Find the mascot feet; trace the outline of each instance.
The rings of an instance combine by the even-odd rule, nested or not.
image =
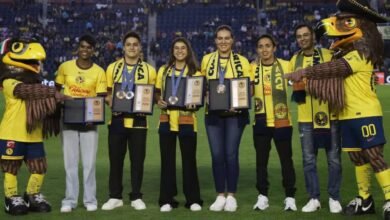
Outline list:
[[[29,211],[36,212],[50,212],[51,210],[51,205],[45,200],[44,196],[40,193],[33,194],[29,194],[25,193],[24,196],[24,200],[26,203],[28,207]]]
[[[28,213],[28,208],[26,203],[21,196],[16,195],[9,198],[6,197],[5,200],[5,212],[11,215],[24,215]]]
[[[350,201],[348,205],[345,207],[344,212],[345,214],[350,216],[354,215],[373,214],[375,213],[375,205],[372,196],[370,196],[366,199],[364,200],[362,197],[358,196],[357,197]]]

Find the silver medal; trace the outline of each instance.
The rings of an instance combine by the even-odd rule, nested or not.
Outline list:
[[[217,92],[218,94],[222,94],[225,93],[226,87],[224,84],[219,84],[217,87]]]
[[[171,105],[175,105],[178,101],[179,100],[177,96],[170,96],[168,100]]]
[[[134,96],[134,92],[130,91],[129,91],[126,93],[125,94],[126,99],[130,99],[129,100],[133,98]]]

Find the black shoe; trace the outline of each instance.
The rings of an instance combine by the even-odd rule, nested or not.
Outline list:
[[[390,220],[390,200],[387,200],[384,205],[383,207],[383,211],[384,219],[386,220]]]
[[[12,215],[24,215],[28,213],[28,208],[25,202],[21,196],[16,195],[9,198],[6,197],[5,200],[5,212]]]
[[[33,194],[29,194],[25,193],[24,195],[24,199],[26,203],[29,210],[33,212],[50,212],[51,210],[51,205],[45,200],[44,196],[40,193]]]
[[[357,197],[350,201],[348,205],[344,208],[344,212],[345,214],[350,216],[354,215],[373,214],[375,213],[375,205],[372,196],[370,196],[366,199],[364,200],[362,197],[358,196]]]

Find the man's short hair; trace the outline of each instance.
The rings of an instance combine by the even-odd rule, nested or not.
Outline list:
[[[96,41],[94,37],[90,35],[87,34],[82,36],[79,39],[79,44],[83,41],[88,42],[86,43],[90,44],[94,49],[96,45]]]
[[[314,32],[313,28],[311,28],[313,27],[307,24],[299,24],[299,25],[295,27],[294,32],[294,36],[296,36],[297,30],[305,27],[309,29],[310,33],[313,34]]]
[[[124,45],[127,39],[131,37],[136,38],[141,44],[141,38],[139,34],[135,32],[131,31],[127,33],[126,33],[124,37],[122,42],[123,44]]]

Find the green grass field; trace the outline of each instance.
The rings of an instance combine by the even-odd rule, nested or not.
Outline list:
[[[155,113],[150,119],[146,160],[143,186],[144,200],[147,205],[147,209],[143,211],[136,211],[131,208],[127,195],[130,191],[130,177],[129,162],[126,158],[124,178],[124,195],[125,206],[111,211],[87,212],[83,206],[82,199],[83,188],[80,183],[79,207],[70,214],[63,214],[59,211],[65,188],[65,174],[63,166],[62,151],[59,138],[51,138],[45,142],[49,167],[42,191],[51,203],[53,212],[45,214],[38,214],[32,213],[24,217],[12,217],[16,219],[144,219],[276,219],[351,219],[339,214],[330,214],[328,210],[328,199],[326,187],[327,183],[327,169],[325,153],[320,150],[318,160],[318,168],[321,185],[321,195],[322,209],[316,213],[288,212],[283,211],[284,190],[281,185],[281,173],[279,160],[274,147],[271,151],[269,169],[270,193],[269,191],[270,206],[265,212],[252,211],[252,207],[257,199],[257,191],[255,187],[255,155],[251,136],[252,134],[251,128],[247,125],[240,147],[240,176],[237,197],[239,208],[237,212],[233,213],[222,212],[218,213],[208,211],[208,207],[215,200],[215,195],[211,167],[211,159],[206,135],[203,123],[203,109],[199,114],[198,152],[197,153],[202,197],[204,201],[204,206],[201,212],[194,213],[183,207],[184,201],[181,184],[181,159],[178,150],[177,161],[177,168],[179,194],[177,198],[181,206],[169,213],[160,213],[157,201],[159,192],[160,161],[157,129],[158,111],[156,108]],[[97,164],[97,196],[99,203],[99,207],[108,199],[108,171],[109,167],[107,145],[107,126],[100,126],[99,146]],[[297,205],[299,209],[307,202],[307,195],[305,191],[300,145],[297,130],[295,128],[293,143],[295,168],[297,177],[297,191],[296,195]],[[347,204],[357,193],[353,166],[344,152],[342,156],[343,170],[343,178],[341,192],[343,206]],[[378,86],[378,94],[381,100],[384,113],[384,125],[388,139],[390,132],[390,86]],[[373,215],[353,218],[354,219],[382,219],[381,215],[383,202],[383,196],[373,176],[372,186],[377,214]],[[24,165],[19,175],[19,192],[24,193],[28,176]],[[4,101],[1,94],[0,99],[0,116],[4,109]],[[11,217],[0,210],[0,219],[11,219]],[[386,148],[385,153],[386,160],[390,163],[390,150]],[[294,122],[296,120],[296,107],[292,106]],[[0,198],[4,197],[3,190],[0,189]],[[82,176],[80,172],[80,181],[82,181]],[[4,181],[1,174],[0,181]]]

